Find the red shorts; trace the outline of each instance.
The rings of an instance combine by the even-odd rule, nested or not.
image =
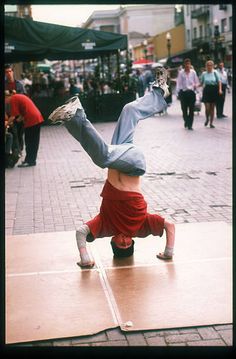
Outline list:
[[[91,220],[86,222],[94,238],[99,238],[117,235],[121,233],[127,236],[134,237],[145,237],[151,234],[158,236],[162,236],[164,228],[164,218],[156,214],[151,214],[147,213],[147,204],[142,194],[138,192],[125,191],[121,191],[112,186],[107,180],[103,188],[101,195],[103,199],[100,209],[100,213]]]

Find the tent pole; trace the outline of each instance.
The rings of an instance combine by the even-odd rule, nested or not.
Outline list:
[[[85,81],[85,60],[83,60],[83,77]]]
[[[126,71],[128,74],[129,66],[129,57],[128,50],[126,50]]]
[[[116,53],[117,61],[117,77],[119,81],[120,79],[120,50],[118,49]]]
[[[104,79],[104,57],[105,56],[101,55],[101,63],[102,75],[102,79]]]
[[[101,69],[102,77],[102,81],[101,84],[102,82],[101,90],[103,95],[104,93],[104,57],[105,56],[101,55]]]
[[[111,71],[110,58],[110,54],[108,54],[107,57],[108,71],[108,81],[111,81]]]

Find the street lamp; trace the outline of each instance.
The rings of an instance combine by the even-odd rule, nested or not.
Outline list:
[[[167,32],[166,37],[167,43],[168,57],[169,58],[170,58],[171,50],[171,36],[170,32]]]
[[[146,38],[143,42],[144,48],[145,59],[147,62],[147,42]]]
[[[220,35],[218,21],[216,20],[214,20],[214,59],[216,64],[218,61],[219,42]]]
[[[133,47],[131,43],[129,46],[129,55],[131,61],[133,58]]]
[[[204,53],[203,55],[204,51],[201,47],[199,50],[200,67],[203,66],[204,60]]]
[[[132,44],[130,44],[127,51],[126,52],[126,65],[127,73],[131,73],[132,71],[132,57],[133,59],[132,52],[133,48]]]

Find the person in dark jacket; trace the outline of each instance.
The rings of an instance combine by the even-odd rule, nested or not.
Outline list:
[[[184,61],[184,68],[179,71],[177,79],[176,89],[177,95],[181,103],[181,107],[183,115],[184,124],[185,128],[188,128],[189,130],[193,130],[194,112],[194,107],[196,99],[196,95],[195,91],[199,86],[199,80],[197,75],[191,64],[191,60],[187,57]]]
[[[5,68],[5,90],[11,91],[15,91],[17,93],[23,94],[27,95],[27,92],[24,86],[20,80],[15,79],[14,72],[12,66],[6,63]],[[22,122],[17,122],[13,124],[12,130],[16,132],[18,137],[19,151],[20,154],[23,150],[24,146],[24,127]]]

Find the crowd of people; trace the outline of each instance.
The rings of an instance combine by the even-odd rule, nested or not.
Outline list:
[[[213,124],[215,116],[215,107],[216,109],[217,118],[222,118],[227,117],[223,112],[226,93],[227,88],[230,91],[228,76],[227,72],[222,61],[221,60],[216,68],[214,62],[210,59],[206,61],[205,68],[199,77],[193,67],[189,58],[185,58],[183,65],[183,68],[179,71],[176,84],[176,90],[177,98],[180,100],[185,129],[193,130],[194,113],[197,99],[195,95],[199,92],[199,88],[202,88],[201,102],[205,104],[205,121],[204,125],[206,126],[210,125],[210,128],[215,128],[214,124]]]
[[[13,67],[7,64],[5,67],[5,143],[6,167],[11,168],[15,166],[22,154],[25,145],[26,156],[22,163],[17,166],[24,167],[36,165],[36,160],[40,137],[40,128],[43,121],[43,117],[34,103],[34,98],[39,97],[44,97],[61,96],[67,93],[71,96],[79,94],[81,96],[93,96],[112,93],[122,93],[131,92],[135,94],[137,98],[143,97],[147,92],[151,91],[155,78],[155,70],[148,66],[138,69],[124,72],[119,75],[115,74],[109,79],[100,78],[98,67],[93,73],[88,73],[85,78],[82,74],[69,78],[64,74],[53,76],[49,73],[38,72],[32,73],[23,73],[20,80],[16,79],[14,75]],[[232,77],[232,73],[230,69],[226,70],[222,61],[218,62],[217,67],[212,60],[208,60],[205,67],[201,73],[197,74],[192,65],[191,60],[187,58],[179,70],[175,87],[171,78],[169,69],[167,69],[167,83],[169,87],[169,95],[164,99],[169,107],[172,102],[172,95],[175,93],[180,102],[185,128],[193,130],[194,113],[199,99],[199,95],[202,91],[199,107],[203,102],[205,106],[205,126],[210,125],[210,128],[214,128],[215,109],[217,118],[222,118],[227,117],[224,113],[224,103],[227,90],[230,91]]]
[[[150,85],[155,79],[155,70],[149,65],[145,65],[144,68],[134,69],[128,68],[124,70],[121,70],[119,74],[117,72],[107,73],[102,76],[99,66],[95,67],[94,72],[89,72],[79,73],[75,71],[70,73],[66,72],[55,72],[54,74],[50,72],[43,72],[38,70],[33,72],[27,71],[21,74],[21,79],[19,82],[23,85],[24,89],[23,91],[31,98],[46,97],[51,97],[63,95],[68,92],[71,95],[80,94],[81,96],[100,95],[110,93],[121,93],[130,92],[137,93],[138,97],[142,97],[147,89],[150,90],[151,86]]]

